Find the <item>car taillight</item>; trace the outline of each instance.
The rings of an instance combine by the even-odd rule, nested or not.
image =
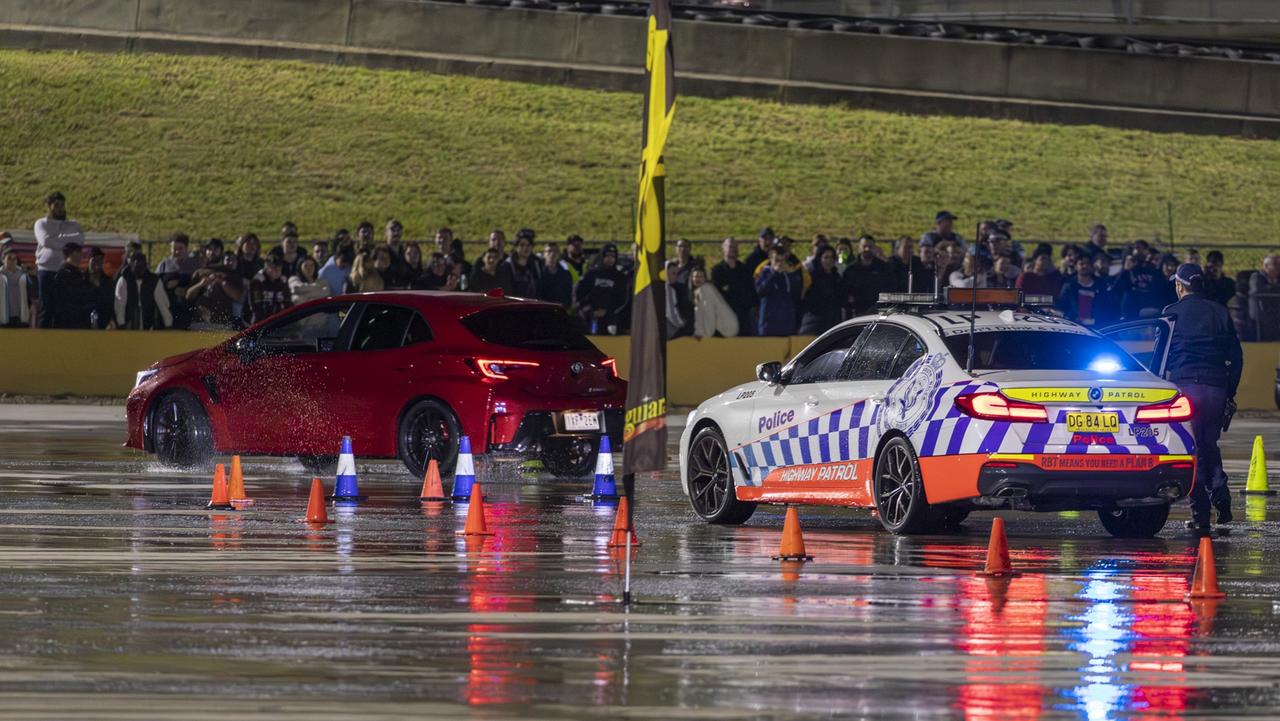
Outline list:
[[[1048,413],[1045,406],[1013,400],[993,391],[959,396],[954,401],[956,407],[966,414],[975,418],[1016,422],[1048,422]]]
[[[496,380],[508,380],[510,372],[528,368],[535,368],[539,366],[538,362],[498,359],[489,359],[477,358],[468,360],[472,368],[484,376]]]
[[[1157,423],[1186,421],[1192,417],[1193,409],[1189,398],[1180,394],[1167,402],[1139,407],[1136,412],[1135,423]]]
[[[614,358],[606,358],[601,365],[608,369],[612,377],[615,378],[619,377],[617,366],[617,360]]]

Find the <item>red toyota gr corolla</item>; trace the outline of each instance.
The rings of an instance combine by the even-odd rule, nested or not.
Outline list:
[[[296,456],[311,470],[327,469],[335,460],[342,436],[351,435],[358,456],[397,458],[418,478],[433,457],[448,472],[456,461],[460,435],[470,435],[473,452],[535,456],[557,476],[582,476],[593,470],[600,434],[607,432],[615,443],[620,440],[626,385],[617,375],[615,361],[597,350],[562,307],[547,303],[474,294],[406,291],[349,295],[309,302],[282,312],[213,347],[167,358],[140,372],[127,404],[130,446],[152,452],[165,464],[190,467],[205,464],[215,452]]]

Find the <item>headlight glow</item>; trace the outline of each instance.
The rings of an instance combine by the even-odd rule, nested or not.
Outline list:
[[[137,373],[134,387],[135,389],[157,374],[159,370],[153,369],[148,369]]]

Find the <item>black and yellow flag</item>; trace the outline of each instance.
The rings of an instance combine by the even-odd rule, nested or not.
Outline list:
[[[650,0],[646,62],[646,80],[639,193],[636,217],[636,269],[631,321],[629,385],[625,412],[623,468],[629,496],[633,490],[633,473],[660,471],[666,466],[666,339],[665,288],[663,274],[665,255],[665,213],[663,151],[673,117],[675,100],[674,57],[670,34],[671,24],[670,0]]]

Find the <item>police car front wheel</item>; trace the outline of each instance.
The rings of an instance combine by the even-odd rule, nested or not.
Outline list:
[[[701,519],[714,524],[740,524],[749,519],[756,509],[756,503],[740,501],[736,498],[727,447],[720,431],[714,427],[700,429],[689,446],[687,462],[689,499],[693,510]]]

